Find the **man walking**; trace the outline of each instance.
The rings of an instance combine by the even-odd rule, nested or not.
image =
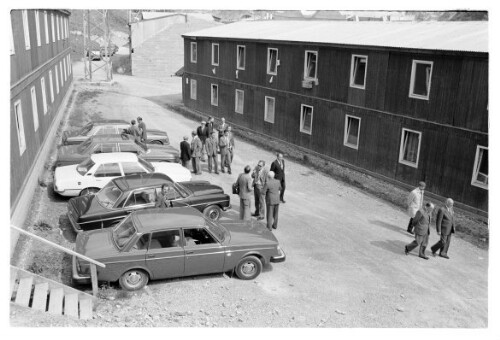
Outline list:
[[[251,176],[253,179],[254,194],[255,202],[255,212],[253,216],[257,217],[258,221],[264,219],[265,213],[266,195],[263,189],[267,182],[267,172],[265,168],[265,162],[262,160],[260,160],[257,165],[254,169]]]
[[[265,186],[263,189],[265,196],[266,203],[267,209],[267,228],[270,230],[277,229],[278,225],[278,218],[280,199],[279,197],[280,193],[280,181],[277,180],[273,171],[269,171],[267,175],[267,181]]]
[[[147,134],[146,125],[143,121],[141,116],[137,117],[138,127],[140,134],[141,141],[145,143],[147,140]]]
[[[214,165],[214,170],[215,174],[219,174],[218,170],[217,153],[217,149],[219,148],[219,144],[217,136],[219,132],[213,131],[211,137],[206,140],[206,145],[208,160],[208,170],[210,174],[212,171],[212,161]]]
[[[202,154],[201,159],[203,162],[206,161],[206,153],[207,155],[206,148],[206,140],[209,136],[208,127],[207,129],[206,123],[205,121],[201,121],[201,125],[197,128],[197,134],[200,139],[202,143]]]
[[[405,254],[408,255],[414,248],[419,247],[419,257],[428,260],[429,258],[425,254],[426,247],[428,243],[429,235],[430,231],[429,227],[430,227],[431,216],[434,206],[432,203],[428,202],[423,209],[418,210],[415,216],[412,221],[412,224],[414,227],[415,240],[409,244],[405,245]]]
[[[140,139],[141,134],[138,127],[136,126],[136,122],[135,120],[131,120],[131,124],[129,128],[130,134],[134,137],[136,141],[141,141]]]
[[[408,233],[413,234],[413,226],[412,222],[414,217],[418,210],[422,208],[422,206],[424,199],[424,191],[426,186],[426,182],[420,181],[418,187],[411,191],[407,199],[407,212],[410,218],[410,220],[407,229]]]
[[[237,182],[239,187],[240,207],[240,212],[239,216],[240,220],[251,220],[251,214],[250,207],[251,201],[252,183],[252,179],[250,176],[251,167],[248,164],[244,169],[244,173],[241,173],[238,177]]]
[[[184,136],[183,139],[183,140],[180,144],[180,148],[181,152],[180,157],[182,164],[184,167],[188,168],[187,165],[188,162],[191,158],[191,147],[188,141],[188,136]]]
[[[234,137],[231,126],[228,125],[227,128],[227,134],[229,142],[230,161],[232,163],[233,158],[234,154],[235,142]]]
[[[200,160],[200,158],[202,154],[202,143],[196,132],[197,131],[192,131],[191,153],[191,155],[193,171],[196,175],[201,175]]]
[[[440,235],[440,240],[430,248],[434,257],[439,249],[440,253],[439,256],[444,258],[449,259],[448,252],[451,240],[451,234],[455,232],[454,223],[455,225],[454,217],[454,213],[453,208],[454,202],[451,198],[447,198],[445,202],[445,206],[441,207],[437,213],[436,222],[436,226],[437,234]]]
[[[223,116],[221,119],[221,123],[217,128],[217,129],[219,133],[219,138],[222,138],[227,128],[227,124],[225,123],[225,119]]]
[[[219,144],[221,159],[221,172],[224,174],[225,170],[226,165],[228,169],[228,173],[231,174],[231,165],[230,154],[229,150],[230,142],[228,136],[228,132],[226,131],[222,137],[220,139]]]
[[[285,181],[285,164],[282,153],[277,153],[277,159],[271,164],[270,171],[271,171],[275,173],[275,178],[280,181],[281,189],[280,195],[280,199],[281,203],[286,203],[284,199],[284,194],[286,186]]]

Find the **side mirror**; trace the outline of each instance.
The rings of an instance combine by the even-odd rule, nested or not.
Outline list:
[[[91,173],[87,173],[87,176],[91,176],[93,174]]]

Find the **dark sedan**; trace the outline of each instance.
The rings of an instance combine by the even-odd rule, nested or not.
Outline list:
[[[166,197],[172,202],[172,206],[191,206],[202,212],[211,220],[219,220],[221,212],[231,208],[229,195],[225,194],[222,188],[205,181],[174,182],[166,175],[159,173],[149,173],[151,174],[131,175],[116,178],[111,181],[95,195],[76,197],[69,200],[68,205],[68,217],[73,227],[77,232],[108,227],[124,218],[132,212],[154,207],[157,195],[161,192],[162,185],[166,184],[169,189]]]
[[[273,262],[285,262],[286,255],[280,247],[275,235],[262,224],[256,221],[236,221],[221,223],[211,221],[194,209],[189,207],[165,209],[161,208],[135,212],[113,228],[79,233],[76,239],[76,252],[103,263],[106,267],[97,269],[98,280],[110,282],[119,281],[121,287],[126,290],[138,290],[145,286],[149,280],[154,280],[233,271],[242,280],[252,280],[260,274],[263,266]],[[90,283],[89,264],[73,256],[72,276],[75,283]]]
[[[92,136],[79,145],[75,145],[61,146],[58,151],[57,160],[55,164],[56,167],[82,163],[86,159],[92,154],[98,153],[121,152],[131,152],[141,156],[144,159],[150,162],[179,162],[179,151],[172,146],[166,145],[147,144],[136,141],[133,136],[124,134],[122,135],[98,135]]]
[[[73,133],[66,131],[63,132],[62,141],[63,145],[76,145],[85,141],[88,137],[96,135],[111,134],[119,135],[124,133],[124,131],[128,129],[130,125],[126,120],[101,120],[100,121],[90,122],[79,130]],[[163,131],[155,129],[151,129],[147,128],[147,139],[146,143],[151,144],[169,145],[169,139],[167,133]]]

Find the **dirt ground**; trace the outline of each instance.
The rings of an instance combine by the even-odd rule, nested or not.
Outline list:
[[[407,218],[402,208],[345,182],[327,175],[301,162],[288,159],[286,203],[280,206],[280,224],[275,233],[287,255],[287,261],[267,267],[255,281],[244,281],[219,275],[151,282],[144,290],[134,293],[124,292],[115,285],[100,288],[100,300],[93,320],[83,321],[37,315],[12,306],[10,316],[11,326],[105,326],[142,327],[313,327],[338,328],[351,327],[488,328],[488,249],[454,236],[449,253],[451,260],[436,257],[424,262],[414,253],[404,256],[403,246],[413,240],[406,232]],[[77,96],[70,113],[68,124],[78,126],[88,119],[97,117],[131,119],[141,115],[147,126],[167,130],[172,144],[177,147],[182,138],[198,126],[198,122],[163,107],[159,102],[179,103],[180,79],[176,78],[160,81],[115,75],[115,84],[110,86],[95,86],[76,84]],[[29,230],[70,248],[74,246],[74,235],[65,217],[66,200],[53,194],[49,160],[46,174],[40,178],[40,186],[33,200],[33,209],[27,225]],[[12,263],[65,283],[70,283],[70,258],[21,238]],[[273,152],[238,138],[232,175],[207,174],[207,163],[202,163],[204,171],[200,179],[205,179],[223,187],[226,193],[246,164],[254,165],[262,158],[268,167],[275,157]],[[232,195],[233,209],[223,215],[224,219],[237,218],[238,200]],[[430,245],[439,240],[434,228],[431,233]],[[90,292],[90,286],[78,287]]]

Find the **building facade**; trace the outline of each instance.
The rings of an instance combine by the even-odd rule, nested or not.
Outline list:
[[[185,106],[208,115],[225,118],[231,123],[282,140],[393,182],[414,186],[421,180],[427,181],[427,191],[443,197],[450,197],[479,213],[488,213],[488,73],[487,22],[466,23],[436,22],[421,23],[342,22],[328,23],[280,22],[241,23],[185,34],[185,70],[183,84],[183,98]]]
[[[28,10],[11,10],[10,55],[11,69],[10,92],[11,109],[10,134],[11,169],[10,174],[11,209],[15,206],[28,176],[63,100],[72,81],[71,50],[69,40],[69,12],[65,10]]]

